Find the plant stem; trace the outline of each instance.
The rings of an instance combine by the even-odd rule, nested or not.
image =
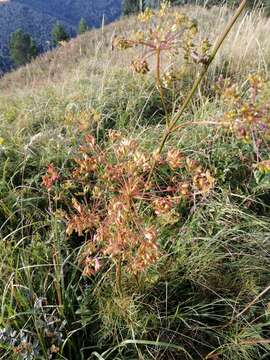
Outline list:
[[[120,296],[122,295],[122,274],[121,272],[122,268],[121,270],[122,262],[121,257],[117,260],[116,269],[116,282],[118,291]]]
[[[212,50],[211,54],[207,63],[203,68],[198,77],[195,81],[181,108],[173,117],[171,122],[168,127],[167,127],[160,144],[157,152],[158,156],[162,151],[167,141],[170,136],[175,130],[176,125],[178,120],[179,120],[190,103],[196,92],[198,88],[205,76],[209,68],[216,56],[220,48],[227,37],[233,26],[241,14],[246,5],[247,0],[243,0],[240,4],[234,15],[215,44]],[[154,169],[156,165],[156,159],[154,159],[146,184],[148,184],[152,176]],[[177,125],[177,130],[179,127]]]
[[[156,53],[156,82],[157,86],[160,96],[161,100],[165,115],[166,120],[166,124],[167,128],[169,124],[169,119],[167,107],[166,106],[164,94],[162,86],[160,74],[161,60],[161,52],[160,48],[157,48]]]
[[[170,126],[171,131],[173,131],[174,127],[176,124],[178,120],[182,115],[186,108],[189,104],[198,88],[207,72],[209,68],[216,56],[220,48],[227,37],[233,26],[241,14],[246,5],[247,1],[248,0],[243,0],[239,6],[233,17],[230,22],[229,22],[221,35],[215,44],[212,50],[211,54],[207,63],[203,68],[199,75],[197,79],[194,83],[192,88],[190,92],[186,98],[180,110],[175,115]]]

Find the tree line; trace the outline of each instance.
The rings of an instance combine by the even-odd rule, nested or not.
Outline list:
[[[17,29],[16,31],[12,33],[10,38],[9,45],[10,56],[12,61],[15,66],[25,65],[38,55],[40,51],[36,42],[29,33],[26,32],[21,29]],[[68,32],[65,28],[61,23],[57,22],[53,27],[51,34],[52,42],[52,46],[58,46],[61,42],[70,40],[70,36]],[[82,34],[90,29],[87,23],[83,17],[79,23],[77,30],[77,34]]]

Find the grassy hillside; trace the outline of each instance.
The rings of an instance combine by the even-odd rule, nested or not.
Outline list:
[[[270,44],[268,38],[269,21],[257,12],[243,13],[233,28],[185,111],[178,116],[195,79],[208,63],[210,50],[206,37],[213,44],[233,15],[227,7],[206,9],[194,6],[187,6],[168,13],[161,17],[164,29],[169,27],[172,51],[169,57],[165,51],[158,72],[155,57],[148,58],[146,63],[140,58],[146,51],[139,46],[132,47],[128,39],[136,34],[136,42],[148,35],[149,21],[141,23],[136,17],[124,18],[99,30],[93,30],[38,58],[30,64],[4,76],[0,81],[0,248],[2,259],[0,266],[0,354],[3,359],[115,359],[244,360],[267,359],[270,351],[269,305],[270,301],[269,278],[269,228],[270,170],[269,159],[270,111],[269,96]],[[170,127],[172,117],[176,125],[163,147],[162,139]],[[179,51],[174,50],[174,38]]]

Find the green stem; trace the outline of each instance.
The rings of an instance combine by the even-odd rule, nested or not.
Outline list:
[[[156,58],[157,56],[156,63],[156,80],[157,86],[160,96],[161,100],[165,115],[166,121],[166,125],[168,128],[169,123],[169,119],[168,112],[166,104],[163,90],[162,86],[160,73],[161,63],[161,52],[160,48],[157,48],[156,53]]]
[[[122,262],[121,257],[117,260],[116,269],[116,279],[117,289],[119,293],[120,297],[122,294]]]
[[[239,6],[233,17],[226,27],[214,46],[213,48],[207,64],[205,65],[204,66],[197,79],[194,83],[192,88],[190,92],[186,98],[180,110],[175,115],[170,126],[170,130],[172,131],[178,120],[182,115],[185,110],[189,104],[198,88],[207,72],[209,68],[216,56],[220,48],[227,37],[233,26],[241,14],[246,5],[247,1],[248,0],[243,0]]]
[[[168,127],[167,127],[158,149],[157,154],[161,153],[167,141],[170,136],[174,131],[178,120],[179,120],[190,103],[196,92],[198,88],[205,76],[209,68],[216,56],[220,48],[227,37],[233,26],[241,14],[246,5],[247,0],[243,0],[240,4],[234,15],[230,21],[217,41],[213,48],[207,64],[203,68],[198,77],[195,81],[192,88],[186,98],[180,110],[173,117],[171,122]],[[146,184],[148,184],[152,176],[154,169],[156,165],[156,159],[154,159]]]

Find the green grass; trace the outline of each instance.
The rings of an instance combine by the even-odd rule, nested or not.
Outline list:
[[[144,77],[133,75],[127,65],[134,53],[111,53],[109,43],[114,30],[119,33],[135,25],[135,19],[124,19],[105,28],[104,33],[97,31],[90,32],[60,49],[38,59],[33,63],[1,79],[0,114],[2,143],[0,147],[0,272],[0,358],[5,359],[72,359],[76,360],[101,359],[169,359],[251,360],[268,358],[270,350],[270,291],[263,292],[269,285],[270,233],[269,182],[257,183],[252,165],[257,161],[253,146],[237,139],[231,134],[216,126],[200,123],[219,119],[225,106],[213,91],[212,85],[221,73],[232,76],[242,84],[248,73],[261,71],[268,75],[270,49],[265,30],[270,21],[255,13],[242,18],[230,36],[185,117],[198,123],[173,134],[168,145],[181,150],[210,170],[216,180],[215,188],[208,197],[196,200],[190,211],[185,211],[179,223],[164,226],[160,223],[159,242],[163,254],[158,262],[142,275],[139,283],[125,270],[122,275],[122,294],[116,289],[114,272],[109,262],[101,272],[90,278],[83,276],[77,259],[83,248],[83,239],[75,236],[68,238],[65,231],[65,223],[60,216],[53,216],[49,210],[48,195],[41,183],[48,164],[53,163],[64,178],[72,167],[72,160],[83,137],[77,122],[82,112],[95,109],[103,115],[99,123],[90,123],[86,132],[94,131],[101,146],[107,147],[107,132],[109,128],[119,129],[125,136],[136,138],[145,151],[150,152],[158,145],[164,128],[162,107],[155,87],[152,73]],[[206,10],[196,7],[186,7],[187,11],[197,16],[205,32],[214,27],[218,33],[230,13],[226,8]],[[188,77],[179,85],[179,92],[183,96],[193,80]],[[31,345],[19,354],[13,351],[20,343]],[[269,157],[268,143],[263,149],[265,158]],[[68,122],[68,114],[72,114],[72,122]]]

